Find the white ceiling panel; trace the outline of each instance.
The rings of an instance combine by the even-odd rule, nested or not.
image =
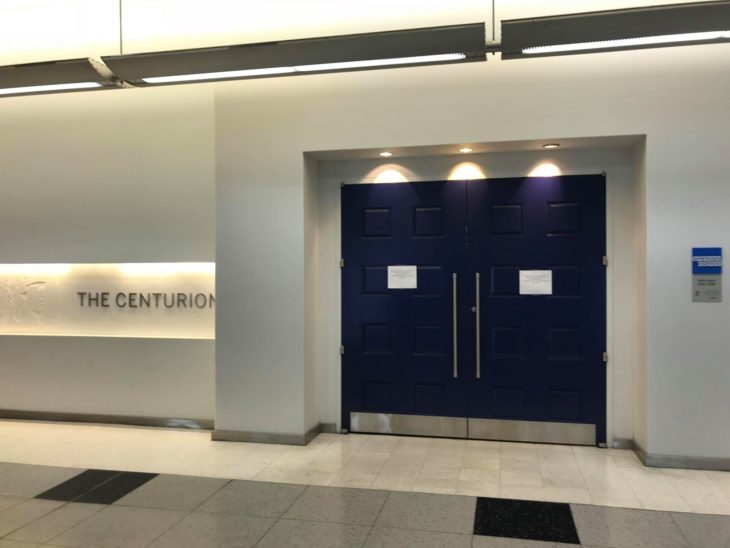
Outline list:
[[[118,53],[119,33],[119,0],[1,0],[0,5],[0,65],[5,65],[85,57],[92,55],[113,54]]]

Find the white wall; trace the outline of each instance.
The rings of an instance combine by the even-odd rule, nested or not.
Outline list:
[[[320,259],[319,296],[320,348],[320,422],[340,422],[340,357],[339,353],[341,326],[340,271],[341,241],[340,184],[371,183],[386,169],[398,171],[410,181],[445,180],[453,170],[466,162],[474,165],[488,178],[524,176],[540,165],[547,163],[557,166],[562,174],[591,174],[607,172],[607,248],[610,259],[607,271],[608,289],[608,349],[611,359],[607,367],[608,395],[608,444],[614,438],[633,439],[632,403],[634,399],[632,376],[635,368],[636,296],[633,239],[634,155],[630,148],[613,148],[478,154],[451,156],[402,158],[395,161],[363,160],[324,162],[320,163],[320,222],[319,237]]]
[[[304,368],[304,246],[299,237],[303,230],[303,153],[309,151],[578,137],[602,135],[647,135],[646,175],[648,250],[647,402],[648,450],[681,455],[714,456],[730,454],[730,440],[726,434],[730,411],[719,392],[728,386],[722,355],[730,353],[730,341],[718,333],[730,318],[727,305],[717,305],[713,310],[690,304],[688,262],[690,239],[724,245],[730,230],[726,216],[718,215],[708,223],[699,205],[700,195],[688,200],[689,193],[707,185],[721,198],[709,210],[724,208],[725,190],[717,186],[729,155],[720,130],[728,125],[726,97],[730,82],[726,45],[710,45],[647,51],[471,64],[215,84],[218,185],[218,293],[227,304],[219,309],[218,368],[227,382],[218,384],[218,390],[240,395],[237,404],[224,410],[251,430],[261,430],[272,424],[282,431],[296,432],[303,414],[302,386],[287,378],[300,379]],[[259,234],[266,219],[267,243],[240,241],[243,233]],[[705,407],[682,405],[688,386]],[[683,323],[681,314],[690,314],[696,321]],[[241,291],[257,291],[257,296],[241,297]],[[269,341],[272,331],[286,336]],[[691,353],[693,368],[686,367]]]
[[[171,94],[168,90],[129,90],[36,97],[8,98],[0,101],[0,250],[0,263],[73,263],[214,261],[214,183],[213,100],[209,89],[180,88]],[[75,412],[206,419],[213,419],[214,342],[162,339],[55,337],[0,337],[0,408],[32,411]]]
[[[308,156],[304,156],[304,236],[305,288],[305,328],[304,347],[305,355],[304,388],[305,396],[304,425],[315,425],[320,422],[336,422],[321,420],[319,409],[322,396],[319,367],[320,357],[320,335],[323,327],[319,312],[320,290],[321,286],[318,282],[320,278],[319,195],[319,162]],[[327,292],[331,289],[324,287],[323,291]]]
[[[691,303],[690,255],[692,246],[718,246],[730,250],[730,186],[728,182],[728,161],[730,149],[727,133],[730,117],[727,99],[730,92],[730,56],[726,56],[721,80],[714,85],[702,86],[684,80],[673,88],[676,98],[668,102],[678,128],[673,133],[651,134],[647,140],[647,269],[648,443],[651,453],[670,455],[692,455],[700,450],[705,457],[726,458],[730,455],[730,406],[728,402],[730,383],[730,339],[728,335],[730,312],[727,292],[721,304]],[[677,103],[680,96],[689,99],[696,108],[681,109]],[[718,105],[714,113],[708,110],[708,105]]]
[[[11,410],[186,419],[212,419],[214,410],[213,398],[214,384],[213,368],[215,343],[208,340],[135,339],[88,337],[49,337],[3,336],[0,340],[3,356],[0,362],[0,410]]]
[[[211,260],[212,256],[212,193],[199,194],[195,182],[212,181],[215,143],[218,272],[217,413],[221,428],[292,433],[311,427],[310,401],[318,391],[304,388],[309,369],[305,339],[316,312],[304,292],[317,291],[306,260],[304,151],[630,134],[647,135],[645,174],[646,206],[637,213],[646,220],[646,337],[637,346],[636,357],[645,356],[646,388],[636,420],[646,419],[646,450],[655,453],[717,457],[730,455],[727,357],[730,339],[724,335],[730,318],[728,304],[692,305],[689,293],[689,250],[692,245],[729,245],[727,170],[730,74],[726,44],[503,62],[491,55],[488,63],[289,78],[44,97],[6,98],[0,102],[1,261]],[[357,3],[280,1],[239,14],[243,4],[233,1],[124,0],[124,41],[129,51],[355,32],[490,19],[490,3],[481,0]],[[94,0],[93,25],[78,10],[91,0],[7,0],[0,8],[3,63],[115,52],[117,39],[112,0]],[[616,7],[615,2],[566,0],[554,3],[497,1],[497,17],[518,17],[552,11]],[[43,7],[63,5],[60,15]]]
[[[635,360],[634,381],[634,439],[637,445],[644,450],[649,447],[648,434],[648,396],[647,323],[647,205],[646,140],[644,139],[634,147],[634,172],[635,194],[636,199],[632,209],[634,215],[635,229],[633,237],[636,289],[637,296],[635,309],[637,321],[637,328],[634,353]]]

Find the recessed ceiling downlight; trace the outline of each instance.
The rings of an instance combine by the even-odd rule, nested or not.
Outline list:
[[[387,151],[382,151],[384,152],[380,152],[379,154],[381,157],[388,158],[392,156],[393,155],[391,152]]]
[[[542,145],[544,149],[555,149],[560,147],[560,144],[556,143],[548,143],[543,145]]]
[[[469,147],[463,147],[458,150],[461,153],[469,153],[473,152],[473,149]]]

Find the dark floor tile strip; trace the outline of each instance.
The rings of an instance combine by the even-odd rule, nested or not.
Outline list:
[[[74,500],[74,502],[101,504],[111,504],[115,502],[149,481],[159,474],[150,473],[124,472],[118,475],[107,482],[88,492],[82,496]]]
[[[569,504],[562,503],[488,498],[478,497],[474,523],[474,534],[478,535],[575,544],[580,543],[572,512]]]
[[[87,493],[122,473],[120,471],[98,470],[91,470],[87,470],[73,477],[38,495],[34,498],[41,499],[59,501],[71,501]]]

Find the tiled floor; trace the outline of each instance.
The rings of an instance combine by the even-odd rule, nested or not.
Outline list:
[[[315,485],[562,502],[654,510],[730,515],[730,473],[650,468],[644,467],[631,451],[580,447],[401,437],[394,436],[322,434],[307,447],[241,443],[211,442],[209,432],[47,423],[0,421],[0,462],[40,464],[73,468],[119,470]],[[0,482],[11,495],[25,496],[47,480],[54,485],[76,472],[53,468],[38,476],[17,472],[11,477],[0,471]]]
[[[548,548],[562,546],[585,546],[619,548],[727,548],[730,544],[730,516],[640,510],[589,505],[339,487],[332,487],[115,471],[79,470],[0,462],[0,478],[16,478],[13,482],[0,481],[0,548],[64,547],[75,548],[123,548],[364,547]],[[101,500],[105,503],[85,503],[80,500]]]

